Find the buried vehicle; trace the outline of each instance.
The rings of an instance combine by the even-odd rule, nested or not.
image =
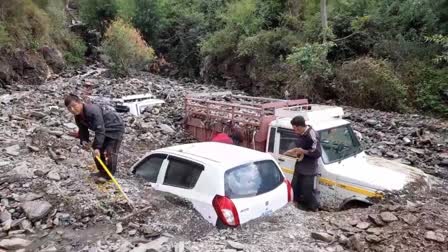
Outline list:
[[[147,154],[132,166],[131,172],[149,182],[154,189],[171,193],[189,200],[193,206],[208,222],[219,227],[229,226],[233,227],[238,226],[253,219],[270,214],[284,206],[292,199],[292,190],[291,186],[273,157],[269,154],[229,144],[212,142],[204,142],[169,147],[155,150]]]
[[[216,94],[204,94],[190,95],[185,98],[185,129],[199,141],[209,141],[217,132],[225,132],[233,138],[238,145],[269,153],[276,158],[287,178],[291,181],[297,159],[284,155],[286,151],[295,147],[296,136],[290,123],[292,118],[299,115],[304,117],[308,125],[319,133],[322,151],[322,155],[319,161],[319,172],[316,185],[321,204],[324,208],[339,209],[354,204],[370,204],[383,197],[385,191],[401,190],[407,185],[414,182],[419,185],[418,189],[429,189],[429,177],[419,169],[386,159],[369,156],[363,151],[357,135],[361,135],[352,130],[350,122],[343,119],[343,111],[341,107],[311,104],[306,99],[296,100],[283,100],[218,93]]]

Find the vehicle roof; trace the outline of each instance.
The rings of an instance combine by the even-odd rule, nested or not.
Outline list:
[[[272,156],[266,153],[247,148],[241,147],[234,145],[216,142],[201,142],[197,143],[186,144],[168,147],[153,151],[159,153],[161,152],[178,156],[204,163],[208,163],[212,162],[222,169],[227,170],[243,164],[261,160],[272,160]]]
[[[335,118],[333,119],[318,121],[307,121],[305,122],[313,128],[313,129],[317,131],[336,127],[348,124],[350,124],[350,122],[346,120],[342,119]],[[279,127],[281,128],[292,129],[291,120],[293,118],[285,117],[284,118],[280,118],[272,121],[269,125]]]

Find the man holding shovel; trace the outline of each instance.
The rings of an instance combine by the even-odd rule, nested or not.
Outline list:
[[[123,121],[118,114],[113,111],[104,110],[99,106],[95,104],[84,103],[78,96],[71,94],[65,97],[64,102],[67,109],[75,116],[75,120],[79,130],[79,136],[81,145],[88,148],[89,138],[89,129],[95,132],[95,137],[91,146],[93,151],[94,159],[99,172],[92,174],[96,182],[104,182],[110,179],[105,170],[95,157],[99,155],[108,168],[111,174],[115,173],[117,169],[118,155],[124,132],[124,125]]]

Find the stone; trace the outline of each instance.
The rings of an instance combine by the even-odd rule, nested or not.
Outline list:
[[[161,124],[160,126],[159,124],[160,129],[165,133],[167,134],[171,134],[175,133],[175,130],[170,127],[170,126],[165,124]]]
[[[311,235],[311,237],[317,240],[323,241],[329,243],[333,241],[333,236],[327,233],[321,232],[312,232]]]
[[[116,233],[119,234],[123,232],[123,229],[121,221],[120,223],[117,223],[116,226]]]
[[[358,228],[364,230],[370,227],[371,223],[367,222],[360,222],[355,226]]]
[[[375,214],[371,214],[369,215],[368,216],[368,217],[372,222],[378,226],[384,226],[385,224],[379,216]]]
[[[145,244],[140,244],[135,248],[130,251],[133,252],[142,252],[153,251],[153,250],[157,251],[161,249],[164,243],[166,243],[169,239],[166,237],[162,237],[164,236]]]
[[[376,235],[370,234],[368,235],[367,235],[365,239],[369,242],[373,243],[377,243],[381,241],[382,239],[382,238]]]
[[[444,167],[448,167],[448,159],[443,159],[445,160],[440,161],[439,165]]]
[[[55,136],[60,137],[64,134],[63,131],[49,131],[50,134]]]
[[[364,251],[364,244],[362,243],[360,234],[355,234],[349,238],[349,247],[353,249],[354,250],[359,252]]]
[[[33,177],[33,173],[31,169],[28,167],[28,163],[27,162],[23,162],[18,164],[17,164],[13,170],[11,172],[19,177],[24,178],[31,178]]]
[[[182,240],[181,242],[177,243],[174,249],[174,252],[184,252],[185,250],[185,244]]]
[[[382,233],[382,229],[380,228],[369,228],[365,231],[369,234],[380,235]]]
[[[130,236],[132,236],[136,235],[137,231],[138,230],[133,229],[128,232]]]
[[[405,137],[404,136],[403,141],[405,145],[410,145],[411,144],[411,140],[407,137]]]
[[[20,154],[20,146],[18,145],[12,145],[14,146],[10,146],[6,148],[5,149],[6,154],[7,154],[11,156],[19,156]]]
[[[37,111],[30,111],[29,114],[33,117],[37,119],[41,119],[45,117],[46,115],[45,113]]]
[[[41,53],[46,62],[50,67],[53,71],[55,73],[60,73],[65,67],[65,62],[63,54],[57,49],[52,47],[45,46],[40,49]]]
[[[12,218],[11,213],[6,210],[3,210],[0,215],[0,219],[2,223],[4,232],[5,231],[7,231],[11,229],[12,222]]]
[[[437,232],[431,231],[427,231],[425,235],[425,239],[434,241],[442,243],[446,242],[445,241],[445,235],[442,234]]]
[[[64,123],[63,126],[68,129],[77,129],[78,128],[76,124],[72,123]]]
[[[58,172],[54,170],[50,171],[47,175],[48,178],[52,180],[58,181],[62,179],[61,178]]]
[[[373,119],[368,119],[366,122],[367,125],[373,127],[377,125],[378,123],[378,121]]]
[[[230,248],[238,250],[244,250],[246,246],[243,244],[233,241],[229,240],[228,242],[227,240],[227,247]]]
[[[56,252],[59,250],[54,246],[50,246],[48,247],[47,247],[39,251],[40,252]]]
[[[29,147],[27,148],[34,152],[39,152],[40,149],[38,147],[31,145],[26,146]]]
[[[409,225],[414,225],[418,220],[418,218],[411,214],[407,214],[401,217],[403,220],[403,221]]]
[[[19,196],[15,198],[16,200],[21,202],[30,201],[34,201],[34,200],[42,198],[45,195],[42,193],[35,193],[31,192],[24,195]]]
[[[27,218],[33,221],[40,220],[48,214],[52,206],[49,202],[45,201],[29,201],[22,204],[22,208],[26,214]]]
[[[19,225],[22,230],[31,231],[32,231],[32,223],[28,220],[23,220]]]
[[[31,243],[31,241],[25,239],[19,238],[12,238],[10,239],[4,239],[0,241],[0,248],[2,248],[10,250],[16,250],[24,248],[30,245]]]
[[[398,219],[393,213],[389,212],[383,212],[379,214],[381,215],[380,216],[383,221],[387,223],[395,221],[399,220]]]
[[[0,167],[3,167],[7,166],[11,164],[11,162],[7,161],[0,161]]]

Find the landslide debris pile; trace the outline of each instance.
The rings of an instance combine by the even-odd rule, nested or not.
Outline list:
[[[0,217],[1,221],[0,250],[59,251],[216,251],[330,251],[387,249],[393,243],[396,251],[420,251],[424,249],[446,251],[446,187],[441,187],[430,194],[409,198],[409,203],[400,195],[391,198],[383,204],[366,209],[354,209],[342,212],[306,213],[289,205],[269,217],[254,221],[237,229],[218,231],[203,220],[189,204],[173,196],[153,191],[148,185],[127,173],[129,167],[149,150],[174,144],[194,141],[182,131],[183,99],[185,94],[224,91],[216,87],[187,82],[179,82],[144,73],[133,78],[115,79],[107,77],[107,70],[95,65],[73,74],[66,74],[39,86],[10,86],[8,90],[0,88],[0,172]],[[83,96],[90,96],[93,101],[110,104],[110,98],[143,93],[150,93],[166,102],[147,110],[140,118],[127,114],[122,114],[127,126],[119,160],[118,180],[136,206],[133,212],[111,184],[98,187],[89,177],[93,162],[91,155],[79,147],[79,140],[66,135],[76,129],[73,118],[66,110],[63,104],[63,96],[70,92]],[[418,116],[407,116],[349,108],[349,118],[355,122],[355,127],[365,135],[363,142],[372,154],[412,161],[417,167],[443,178],[446,141],[445,122]],[[398,218],[379,227],[369,215],[393,219],[392,214]],[[340,242],[342,235],[347,238],[347,242]],[[410,153],[411,147],[418,150]],[[336,224],[343,220],[347,221],[343,224]],[[216,100],[226,100],[225,96]]]

